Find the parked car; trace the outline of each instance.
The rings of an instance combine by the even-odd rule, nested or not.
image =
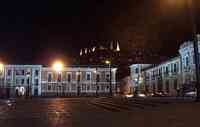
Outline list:
[[[187,92],[183,95],[186,97],[196,97],[197,93],[196,91],[189,91],[191,92]]]
[[[157,92],[153,93],[153,96],[151,97],[164,97],[169,96],[168,93],[161,91],[162,92]]]

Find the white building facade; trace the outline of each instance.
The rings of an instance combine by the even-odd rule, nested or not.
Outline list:
[[[40,96],[41,94],[41,72],[42,66],[40,65],[5,65],[3,70],[2,81],[0,85],[0,88],[4,88],[4,91],[6,88],[6,94],[13,97],[16,96],[27,96],[31,95],[36,96]]]
[[[179,54],[178,56],[168,60],[159,64],[151,64],[151,66],[144,66],[144,64],[134,64],[130,66],[131,72],[131,76],[133,81],[137,79],[134,77],[138,77],[138,81],[142,82],[145,87],[145,91],[150,93],[163,92],[171,96],[177,95],[177,91],[184,89],[185,86],[189,87],[194,88],[195,82],[196,82],[195,69],[196,71],[194,60],[194,53],[193,42],[191,41],[187,41],[189,42],[185,42],[180,46],[179,50]],[[134,71],[136,67],[140,68],[144,68],[143,69],[139,71],[138,70],[139,74],[134,73]],[[142,84],[136,83],[132,86],[138,87]],[[198,40],[200,40],[200,35],[197,35]],[[200,50],[200,41],[198,41],[199,48]]]
[[[44,67],[41,65],[4,65],[4,68],[0,78],[1,83],[0,86],[0,96],[9,96],[13,97],[20,96],[81,96],[102,95],[106,95],[110,94],[110,85],[112,88],[112,92],[115,92],[117,83],[116,82],[116,68],[102,67],[64,67],[61,72],[56,72],[53,68],[49,67]]]

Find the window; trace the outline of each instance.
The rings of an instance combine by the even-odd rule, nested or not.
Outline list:
[[[19,84],[20,83],[19,79],[16,79],[16,84]]]
[[[87,90],[90,90],[90,86],[87,86]]]
[[[86,84],[82,84],[82,90],[86,90]]]
[[[28,85],[30,83],[30,79],[28,77],[27,82]]]
[[[11,83],[11,79],[7,79],[6,81],[7,83]]]
[[[16,75],[24,75],[25,71],[23,70],[16,70]]]
[[[68,73],[67,76],[67,81],[70,82],[71,82],[71,73]]]
[[[105,87],[108,89],[111,87],[109,86]]]
[[[110,81],[110,74],[106,74],[106,81]]]
[[[35,76],[38,76],[39,74],[39,70],[35,70]]]
[[[36,87],[34,90],[34,96],[38,96],[38,89]]]
[[[38,86],[39,84],[39,80],[37,79],[35,79],[35,85]]]
[[[76,84],[72,84],[71,86],[71,90],[74,91],[76,90]]]
[[[174,72],[174,67],[172,62],[171,65],[171,72]]]
[[[62,73],[58,73],[57,81],[60,82],[61,82],[62,75],[60,74]]]
[[[100,82],[100,74],[97,74],[96,77],[96,81],[99,82]]]
[[[168,67],[166,67],[166,75],[168,75],[169,71]]]
[[[81,80],[81,72],[77,72],[76,74],[76,78],[78,82]]]
[[[174,67],[174,71],[176,74],[177,70],[177,64],[175,62]]]
[[[26,71],[26,75],[31,75],[31,69],[27,69]]]
[[[186,56],[185,61],[186,66],[189,66],[189,57],[187,57]]]
[[[21,79],[21,84],[24,84],[24,79]]]
[[[52,73],[48,73],[48,82],[51,82],[52,80]]]
[[[89,72],[87,72],[86,76],[86,80],[91,80],[91,73]]]
[[[135,73],[138,74],[139,72],[139,68],[135,68]]]
[[[7,75],[10,76],[11,76],[11,72],[10,68],[7,72]]]
[[[51,90],[51,85],[48,85],[48,90]]]
[[[159,68],[159,76],[163,75],[162,74],[162,68]]]

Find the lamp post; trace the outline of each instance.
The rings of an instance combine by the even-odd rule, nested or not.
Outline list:
[[[111,97],[113,95],[112,88],[112,74],[111,65],[111,61],[107,60],[105,62],[108,66],[109,64],[110,77],[109,75],[110,80],[109,78],[109,83],[110,87],[109,85],[109,90]]]
[[[30,90],[31,92],[30,85],[30,73],[29,71],[26,75],[27,81],[26,81],[28,86],[26,87],[28,87],[27,90],[27,98],[31,97],[30,96]]]
[[[95,79],[96,91],[96,96],[98,96],[98,92],[99,88],[98,85],[97,72],[97,65],[94,72],[95,74]]]
[[[57,61],[53,64],[53,69],[57,73],[57,76],[59,76],[59,75],[62,71],[63,70],[63,63],[61,61]],[[59,86],[58,86],[58,79],[57,79],[57,81],[56,81],[56,91],[57,91],[57,96],[58,96],[58,88]],[[61,80],[60,78],[59,80]],[[58,77],[57,77],[58,78]]]
[[[80,77],[81,79],[80,75],[81,77],[80,73],[81,75],[80,68],[77,75],[77,96],[80,96],[81,89],[80,84]]]

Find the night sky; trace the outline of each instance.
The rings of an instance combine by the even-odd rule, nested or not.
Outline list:
[[[169,56],[177,53],[177,49],[180,43],[191,38],[190,34],[191,28],[189,14],[184,2],[180,3],[181,0],[177,0],[177,3],[169,2],[174,0],[71,0],[61,1],[57,0],[52,1],[44,0],[25,0],[21,1],[13,0],[14,1],[6,0],[6,2],[1,2],[0,5],[0,52],[0,60],[6,63],[13,64],[41,64],[48,65],[55,59],[60,58],[69,63],[73,63],[75,58],[78,58],[80,48],[87,47],[94,45],[94,40],[119,40],[123,50],[130,52],[135,48],[140,47],[157,51],[160,55]],[[178,6],[174,7],[176,3]]]

